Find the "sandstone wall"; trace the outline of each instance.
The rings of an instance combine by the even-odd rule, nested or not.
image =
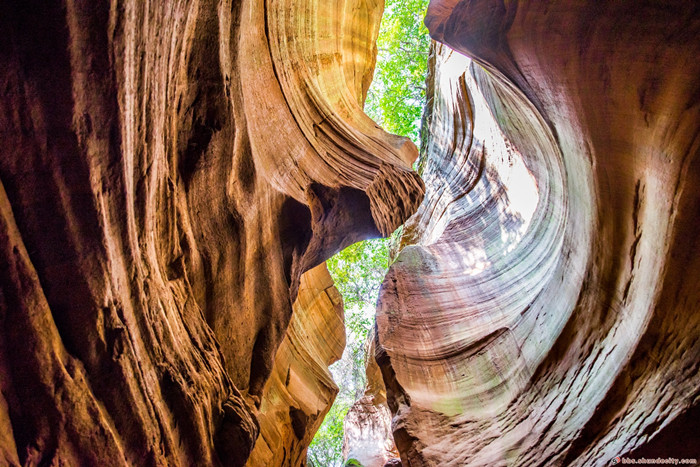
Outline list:
[[[0,463],[12,465],[243,465],[259,432],[258,412],[277,349],[285,335],[302,274],[354,240],[390,233],[412,213],[422,198],[422,182],[409,168],[418,151],[407,140],[384,133],[360,111],[371,76],[381,3],[358,1],[245,1],[178,0],[170,2],[118,1],[6,1],[0,2],[0,132]]]
[[[249,467],[266,466],[302,466],[306,458],[306,450],[338,393],[338,389],[328,369],[329,365],[341,358],[345,345],[345,331],[342,300],[324,263],[302,275],[298,296],[293,306],[294,312],[285,337],[277,352],[271,377],[266,384],[260,407],[260,435],[247,463]]]
[[[426,20],[432,37],[458,51],[438,44],[433,55],[429,97],[427,160],[422,163],[427,189],[425,200],[406,228],[404,248],[383,283],[378,310],[378,359],[386,382],[395,438],[405,465],[601,465],[648,442],[682,412],[698,403],[700,340],[700,256],[697,243],[700,169],[700,12],[695,2],[523,2],[432,0]],[[682,427],[676,432],[698,446],[692,432]]]

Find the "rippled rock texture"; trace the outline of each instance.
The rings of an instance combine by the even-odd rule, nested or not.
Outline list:
[[[313,279],[310,292],[299,277],[343,247],[362,238],[389,234],[411,214],[422,200],[422,182],[409,168],[418,151],[408,140],[386,134],[360,111],[371,78],[381,4],[357,1],[256,1],[91,2],[29,1],[0,3],[0,127],[3,142],[0,157],[0,465],[244,465],[260,431],[265,443],[291,434],[271,432],[267,409],[273,397],[284,397],[289,407],[274,406],[297,439],[307,441],[333,392],[325,367],[340,350],[337,301],[304,296],[329,290],[328,277]],[[295,321],[278,363],[274,358],[292,316],[292,304],[299,293],[301,302],[311,302],[304,319]],[[281,459],[280,452],[293,445],[294,463],[303,456],[299,444],[286,438],[283,444],[260,446],[262,458]],[[294,348],[297,333],[314,332],[327,319],[326,343],[303,341],[305,347]],[[296,366],[302,352],[315,352],[312,366],[300,371]],[[326,300],[332,315],[315,316],[316,300]]]
[[[432,57],[424,173],[426,199],[406,228],[403,249],[384,282],[378,309],[378,360],[386,382],[395,438],[405,465],[608,465],[613,458],[642,446],[700,398],[700,253],[697,233],[700,226],[700,10],[695,2],[506,2],[487,0],[432,0],[426,22],[433,37],[476,61],[438,44]],[[682,426],[676,434],[697,447],[697,435]]]

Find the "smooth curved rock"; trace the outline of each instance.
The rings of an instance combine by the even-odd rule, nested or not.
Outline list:
[[[343,315],[342,298],[336,289],[324,263],[303,274],[301,279],[298,297],[294,304],[294,312],[285,337],[277,352],[272,374],[264,389],[259,415],[260,435],[247,463],[249,467],[264,466],[295,466],[304,465],[306,450],[332,404],[338,391],[327,366],[341,358],[345,344],[345,331]]]
[[[696,240],[700,207],[700,61],[700,11],[694,2],[562,2],[432,1],[426,19],[432,37],[475,59],[476,64],[439,45],[432,61],[426,161],[422,162],[427,189],[425,201],[406,229],[404,248],[383,284],[378,310],[378,359],[386,383],[396,442],[405,465],[603,465],[649,441],[683,411],[698,403],[700,339],[700,257]],[[693,443],[693,432],[679,432]]]
[[[374,44],[381,4],[350,1],[215,2],[210,0],[82,2],[30,1],[0,3],[0,129],[3,141],[0,158],[0,464],[129,465],[244,465],[258,433],[257,407],[291,316],[301,274],[353,241],[390,232],[411,214],[422,199],[423,183],[409,168],[418,151],[407,139],[383,133],[360,110],[374,61]]]

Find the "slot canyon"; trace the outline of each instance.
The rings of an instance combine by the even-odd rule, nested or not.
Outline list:
[[[432,39],[419,148],[407,138],[386,132],[362,111],[374,72],[384,0],[0,0],[0,466],[307,466],[307,449],[339,390],[327,367],[341,357],[345,344],[344,305],[324,261],[356,241],[387,236],[402,226],[393,261],[381,286],[367,362],[367,388],[346,417],[344,453],[349,466],[604,466],[626,457],[700,458],[700,3],[691,0],[579,1],[431,0],[424,20]]]

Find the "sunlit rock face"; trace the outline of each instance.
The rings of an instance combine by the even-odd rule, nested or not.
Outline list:
[[[427,198],[406,227],[404,248],[383,284],[378,310],[378,359],[386,383],[395,439],[405,465],[607,465],[614,458],[644,445],[682,412],[698,402],[700,382],[700,252],[697,240],[700,206],[700,11],[694,2],[527,2],[432,0],[426,21],[433,38],[474,59],[475,63],[444,46],[437,46],[432,57],[424,173]],[[693,433],[682,426],[675,429],[697,446]]]
[[[390,233],[413,212],[422,199],[422,182],[409,168],[418,151],[408,140],[384,133],[360,111],[371,76],[381,4],[350,1],[277,1],[71,2],[31,1],[0,4],[0,125],[2,140],[0,159],[0,465],[244,465],[261,428],[267,434],[267,417],[257,417],[270,373],[288,361],[290,384],[267,392],[289,396],[288,418],[320,417],[334,390],[320,366],[338,351],[333,342],[303,371],[319,371],[316,382],[296,373],[294,352],[273,357],[285,334],[300,287],[300,275],[355,240]],[[314,317],[293,327],[299,332],[317,327]],[[286,444],[267,447],[274,459]],[[322,386],[317,395],[304,393],[315,384]],[[295,430],[307,441],[312,428]]]
[[[298,295],[293,307],[293,315],[284,339],[277,352],[271,377],[265,385],[258,419],[260,424],[260,435],[247,463],[249,467],[266,466],[302,466],[306,456],[306,450],[337,394],[338,390],[327,367],[341,358],[345,344],[345,333],[342,300],[324,263],[302,275]]]

